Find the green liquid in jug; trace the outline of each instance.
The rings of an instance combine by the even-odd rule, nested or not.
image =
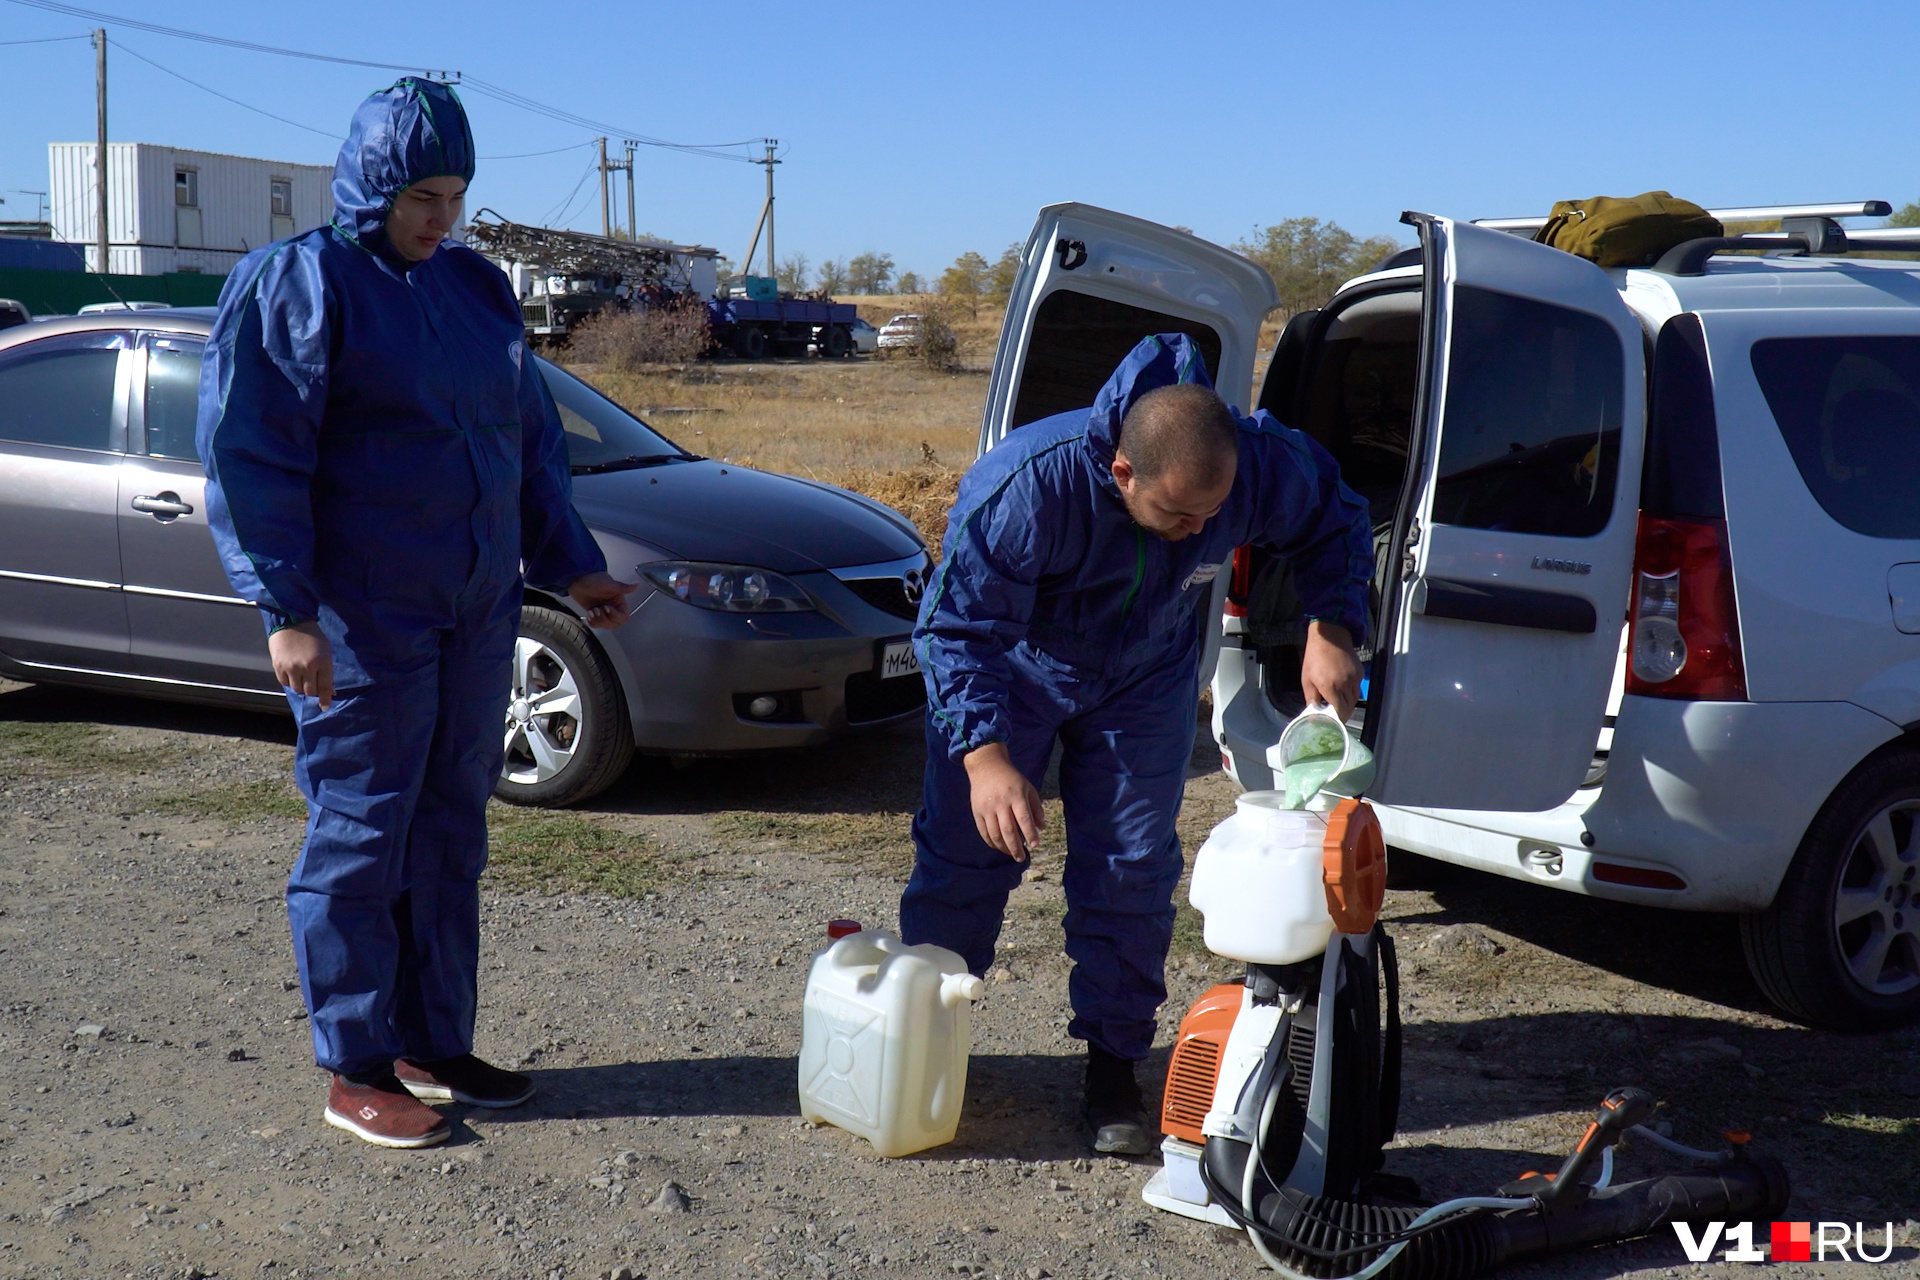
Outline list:
[[[1293,810],[1300,809],[1321,790],[1324,785],[1341,770],[1342,752],[1337,749],[1329,753],[1310,754],[1295,760],[1284,768],[1285,792],[1283,808]]]

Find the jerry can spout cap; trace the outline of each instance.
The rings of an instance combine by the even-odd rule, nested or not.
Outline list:
[[[940,997],[943,1004],[954,1008],[961,1000],[976,1001],[984,996],[985,985],[982,979],[970,973],[945,974],[940,985]]]

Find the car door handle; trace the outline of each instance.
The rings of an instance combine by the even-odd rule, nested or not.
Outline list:
[[[195,509],[192,505],[181,501],[178,494],[171,491],[163,491],[159,494],[135,496],[130,503],[134,510],[153,515],[164,522],[183,515],[192,514]]]
[[[1415,611],[1424,616],[1590,635],[1597,628],[1597,612],[1592,602],[1581,596],[1481,582],[1471,583],[1428,577],[1416,586]]]

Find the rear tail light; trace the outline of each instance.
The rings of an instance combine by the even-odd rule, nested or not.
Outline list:
[[[1252,549],[1248,546],[1242,546],[1234,551],[1231,562],[1231,573],[1227,598],[1224,611],[1227,617],[1246,618],[1252,583]]]
[[[1631,623],[1626,692],[1643,696],[1706,700],[1745,700],[1746,694],[1725,521],[1659,518],[1642,514],[1639,519],[1630,610]]]

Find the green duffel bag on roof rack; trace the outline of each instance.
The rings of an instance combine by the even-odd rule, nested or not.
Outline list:
[[[1534,237],[1536,241],[1587,259],[1603,267],[1644,267],[1653,265],[1666,250],[1689,240],[1723,235],[1723,224],[1701,206],[1659,190],[1632,197],[1606,197],[1556,202],[1547,221]]]

